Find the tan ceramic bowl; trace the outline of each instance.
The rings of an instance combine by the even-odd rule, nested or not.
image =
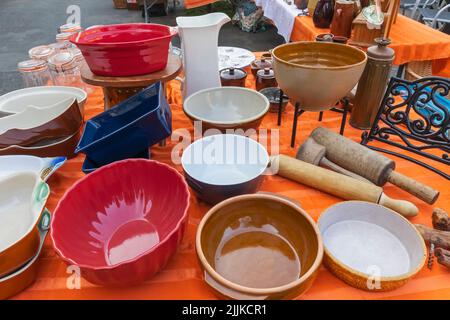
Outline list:
[[[426,259],[426,247],[421,235],[409,221],[397,213],[380,205],[362,201],[348,201],[339,203],[327,209],[319,218],[318,225],[323,239],[325,251],[324,264],[336,276],[351,286],[368,291],[386,291],[393,290],[403,285],[422,268]]]
[[[292,201],[271,194],[253,194],[239,196],[228,199],[216,205],[203,217],[198,228],[196,236],[196,250],[201,265],[204,271],[205,281],[221,297],[236,299],[292,299],[305,292],[312,284],[316,276],[323,257],[323,248],[320,233],[314,221],[308,214]]]
[[[191,95],[184,101],[183,108],[186,115],[193,121],[202,121],[203,132],[208,129],[217,129],[221,132],[225,133],[227,129],[257,129],[269,109],[270,104],[267,98],[259,92],[246,88],[229,86],[231,87],[220,87],[207,89],[199,91]]]
[[[363,72],[367,59],[366,53],[359,49],[347,45],[325,42],[296,42],[278,46],[272,51],[273,61],[273,66],[279,87],[290,97],[291,101],[300,103],[300,108],[306,111],[320,111],[330,109],[356,85]]]

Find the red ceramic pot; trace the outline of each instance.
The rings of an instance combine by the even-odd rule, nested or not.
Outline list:
[[[102,76],[132,76],[152,73],[162,70],[166,67],[168,58],[169,46],[172,37],[177,33],[177,29],[172,27],[156,24],[133,23],[129,24],[122,24],[98,26],[93,27],[73,35],[70,40],[73,43],[80,49],[89,67],[93,73]]]
[[[105,166],[86,176],[69,189],[59,202],[54,213],[51,228],[51,237],[55,250],[66,263],[80,267],[82,277],[95,284],[122,286],[140,283],[147,280],[164,267],[177,248],[182,238],[188,218],[189,192],[184,178],[174,169],[165,164],[145,159],[128,159]]]

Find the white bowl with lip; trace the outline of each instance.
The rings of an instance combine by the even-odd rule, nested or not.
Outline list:
[[[224,132],[228,129],[257,129],[263,118],[269,110],[270,104],[268,99],[262,94],[256,91],[246,88],[229,86],[227,87],[219,87],[202,90],[191,95],[183,102],[183,110],[188,117],[193,121],[202,121],[202,126],[204,130],[212,128],[220,130]]]
[[[182,156],[181,161],[185,176],[189,185],[201,199],[209,203],[214,204],[233,196],[256,192],[262,180],[263,175],[269,163],[269,156],[264,146],[252,139],[241,135],[229,134],[221,134],[204,137],[194,142],[185,149]]]
[[[32,105],[41,109],[70,98],[76,98],[82,115],[84,114],[84,108],[87,98],[87,93],[83,90],[75,87],[57,86],[39,86],[37,87],[33,87],[16,90],[0,96],[0,112],[7,113],[18,113],[23,111],[27,106]]]

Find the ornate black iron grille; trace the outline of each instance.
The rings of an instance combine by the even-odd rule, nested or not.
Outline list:
[[[361,144],[366,145],[372,149],[394,155],[421,165],[441,175],[450,180],[450,168],[444,172],[428,164],[404,154],[368,145],[372,140],[381,141],[404,150],[450,165],[450,79],[438,77],[428,77],[412,82],[392,76],[376,118],[370,130],[363,133]]]

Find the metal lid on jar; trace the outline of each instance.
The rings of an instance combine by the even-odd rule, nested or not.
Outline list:
[[[83,30],[80,25],[79,23],[70,23],[62,25],[59,28],[59,32],[62,33],[66,33],[70,32],[72,33],[79,32]]]
[[[272,63],[271,59],[267,59],[264,57],[260,58],[262,59],[257,59],[252,62],[252,68],[262,69],[266,68],[270,68],[272,67]]]
[[[69,51],[64,51],[54,55],[49,59],[48,64],[49,68],[53,71],[62,72],[73,69],[75,66],[76,68],[75,58],[73,54]]]
[[[275,78],[275,77],[273,69],[267,68],[266,68],[259,70],[257,73],[257,77],[265,79],[270,79]]]
[[[43,45],[31,48],[28,52],[30,58],[32,59],[39,60],[43,60],[47,61],[51,55],[53,55],[55,51],[54,48],[51,47],[47,45]]]
[[[37,60],[32,59],[28,60],[22,61],[18,63],[17,67],[20,72],[32,72],[39,71],[47,69],[47,65],[46,61],[42,60]]]
[[[62,33],[58,33],[55,38],[56,38],[57,43],[58,42],[63,41],[69,41],[70,37],[76,32],[66,32]]]
[[[220,76],[222,79],[229,80],[240,80],[246,77],[247,75],[246,71],[240,68],[229,67],[231,68],[226,68],[221,70],[220,72]]]

